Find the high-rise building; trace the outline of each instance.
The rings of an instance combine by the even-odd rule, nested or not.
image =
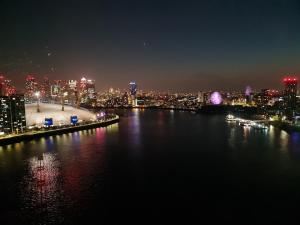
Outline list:
[[[77,90],[77,80],[69,80],[68,83],[69,89],[75,91]]]
[[[296,109],[297,99],[297,89],[298,79],[295,77],[285,77],[283,80],[284,86],[285,84],[284,97],[284,104],[287,111],[291,112],[295,110]]]
[[[128,94],[129,93],[125,92],[122,97],[122,102],[123,106],[128,106],[129,101],[128,100]]]
[[[205,101],[205,93],[203,92],[198,92],[197,102],[200,103],[204,103]]]
[[[60,86],[58,84],[54,84],[52,85],[51,86],[51,94],[52,98],[55,98],[59,96],[60,92]]]
[[[4,95],[5,87],[4,86],[4,82],[5,78],[4,75],[1,74],[0,77],[0,96]]]
[[[25,97],[27,101],[31,101],[33,100],[35,91],[37,91],[37,84],[34,76],[33,75],[29,75],[26,77],[25,86]]]
[[[14,85],[13,87],[12,81],[8,79],[5,79],[4,82],[4,95],[7,96],[15,95],[16,93],[16,89]]]
[[[78,81],[76,80],[69,80],[68,83],[66,92],[68,92],[68,100],[72,105],[76,105],[78,101]]]
[[[63,81],[61,80],[54,80],[53,84],[51,86],[51,96],[53,100],[57,101],[59,98],[63,90],[62,91],[63,87]]]
[[[3,134],[7,134],[11,133],[11,116],[10,105],[10,101],[8,96],[1,96],[0,99],[0,133]]]
[[[137,106],[137,86],[136,82],[133,81],[129,83],[130,100],[130,102],[132,106]]]
[[[87,79],[87,88],[86,86],[88,95],[88,100],[95,100],[96,98],[95,82],[95,80],[93,80],[89,79],[88,81]]]
[[[25,100],[23,95],[12,95],[11,97],[10,95],[11,110],[12,132],[16,133],[23,132],[24,132],[26,126],[25,107]]]
[[[1,96],[0,99],[0,133],[2,134],[19,133],[24,131],[26,126],[25,109],[25,103],[24,96],[22,95],[14,95],[10,96]]]
[[[79,100],[80,98],[79,102],[82,103],[86,103],[87,101],[87,79],[84,77],[82,77],[79,84]]]
[[[80,80],[79,89],[80,103],[85,103],[83,104],[94,102],[92,101],[96,101],[96,95],[95,84],[95,80],[87,79],[84,77]]]
[[[16,94],[16,89],[14,85],[13,85],[11,80],[7,79],[6,79],[4,75],[0,75],[0,96],[8,96]]]
[[[43,82],[43,84],[41,86],[41,91],[40,89],[42,96],[43,100],[48,102],[49,100],[50,102],[51,96],[51,86],[50,81],[48,77],[44,77]]]

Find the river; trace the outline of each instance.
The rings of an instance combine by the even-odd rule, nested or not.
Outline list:
[[[135,110],[124,110],[119,123],[106,127],[60,135],[0,147],[0,206],[1,224],[81,224],[95,218],[100,224],[120,224],[120,222],[128,224],[173,224],[177,222],[184,224],[201,224],[204,220],[224,222],[237,222],[241,224],[272,224],[277,223],[288,224],[298,216],[300,195],[300,133],[288,133],[273,127],[266,131],[261,131],[242,127],[237,124],[225,122],[224,116],[216,116],[193,114],[189,112],[153,110]]]

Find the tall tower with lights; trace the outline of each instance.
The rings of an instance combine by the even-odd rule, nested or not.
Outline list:
[[[129,83],[129,89],[131,100],[130,98],[131,102],[132,107],[133,106],[137,106],[137,97],[136,99],[137,91],[137,86],[136,82],[133,81]]]
[[[283,80],[284,86],[285,84],[284,95],[284,105],[286,110],[290,115],[290,113],[294,114],[294,110],[296,109],[297,99],[296,94],[297,96],[297,91],[298,79],[295,77],[285,77]]]
[[[34,93],[37,89],[37,85],[35,77],[33,75],[29,75],[26,77],[25,86],[25,98],[29,101],[31,101],[34,95]]]

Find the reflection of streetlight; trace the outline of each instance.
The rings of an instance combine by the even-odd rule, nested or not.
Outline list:
[[[40,92],[38,91],[34,93],[36,94],[35,95],[37,99],[37,111],[39,114],[40,110],[39,103]]]
[[[62,96],[62,111],[64,111],[64,108],[65,98],[68,94],[68,92],[64,92]]]

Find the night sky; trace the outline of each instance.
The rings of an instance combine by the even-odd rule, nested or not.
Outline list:
[[[119,1],[115,0],[105,1],[49,1],[1,1],[0,5],[0,73],[4,73],[9,77],[21,88],[26,74],[32,73],[41,78],[46,75],[52,79],[75,79],[85,75],[96,80],[97,89],[101,91],[111,86],[125,88],[131,80],[135,80],[141,89],[152,90],[187,91],[210,90],[242,90],[249,84],[253,89],[268,88],[281,88],[280,78],[286,74],[300,74],[300,1],[284,0],[238,0],[158,1]]]

